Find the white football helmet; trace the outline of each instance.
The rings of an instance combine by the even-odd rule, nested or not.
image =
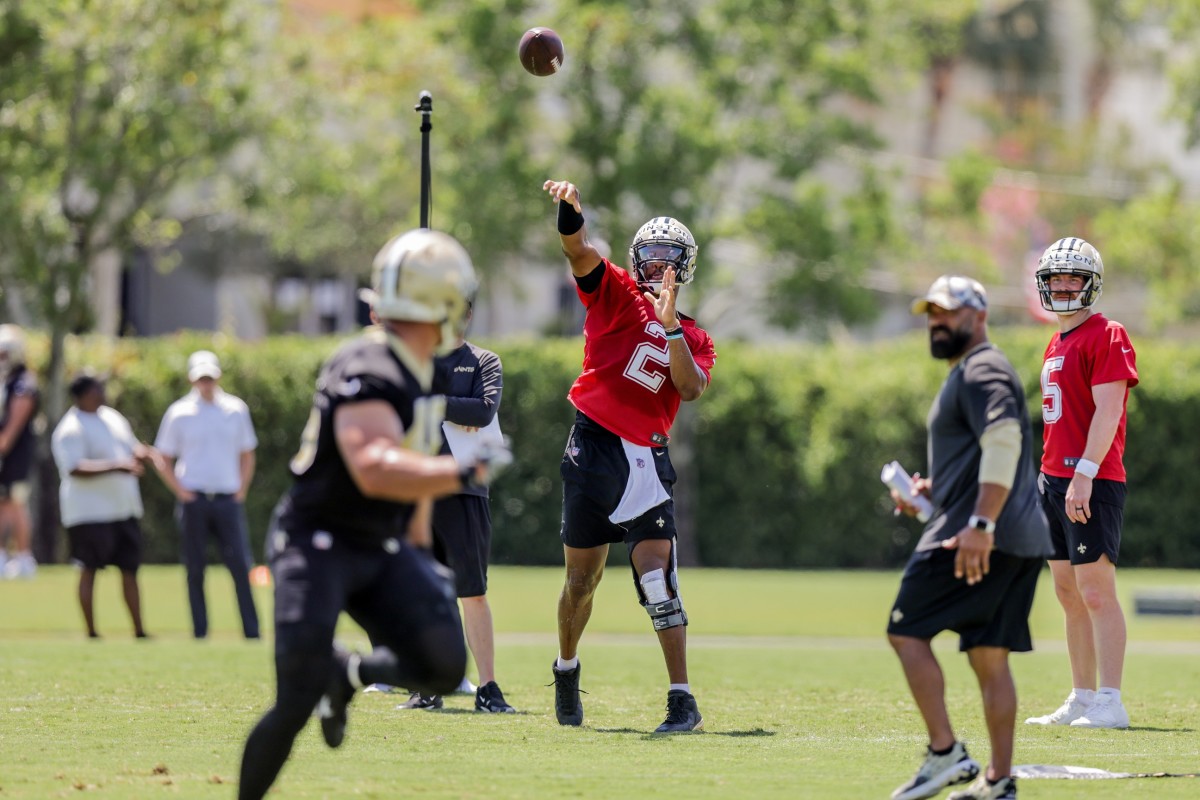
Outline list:
[[[1082,238],[1068,237],[1059,240],[1046,249],[1040,259],[1035,276],[1036,283],[1042,307],[1057,314],[1069,315],[1091,306],[1101,297],[1104,271],[1102,259],[1096,248]],[[1068,300],[1055,300],[1050,289],[1050,277],[1057,274],[1077,275],[1084,278],[1083,288]]]
[[[465,333],[471,305],[478,287],[478,280],[469,255],[459,242],[447,234],[429,229],[415,229],[391,239],[377,254],[372,268],[372,289],[359,293],[380,319],[432,323],[441,325],[441,341],[438,348],[439,355],[453,350]]]
[[[635,279],[643,289],[657,294],[661,289],[663,275],[668,267],[675,267],[677,285],[683,285],[691,281],[698,252],[698,247],[690,230],[682,223],[672,217],[656,217],[645,223],[636,233],[629,250],[629,257]]]
[[[19,326],[11,324],[2,324],[0,328],[0,375],[7,374],[13,365],[25,363],[25,340],[23,331]]]

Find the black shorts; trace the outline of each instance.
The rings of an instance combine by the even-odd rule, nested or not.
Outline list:
[[[275,588],[276,655],[324,653],[331,647],[338,619],[343,610],[366,631],[374,647],[385,646],[400,654],[423,646],[427,629],[458,630],[461,639],[461,623],[450,572],[427,554],[397,543],[388,548],[349,545],[326,531],[285,530],[276,528],[269,533],[267,547]]]
[[[1086,525],[1072,521],[1066,516],[1065,495],[1071,479],[1043,475],[1039,479],[1039,485],[1043,490],[1041,501],[1049,523],[1053,552],[1048,560],[1069,560],[1072,565],[1095,563],[1103,553],[1115,565],[1118,561],[1123,523],[1123,511],[1126,494],[1126,483],[1117,481],[1095,479],[1089,505],[1091,516]]]
[[[458,494],[441,499],[435,503],[432,523],[434,538],[433,554],[438,561],[453,570],[458,598],[484,596],[487,590],[487,575],[491,538],[490,504],[488,498],[475,495]]]
[[[95,523],[85,523],[67,528],[71,560],[88,569],[101,569],[109,565],[115,566],[123,572],[136,572],[142,560],[143,537],[138,520],[133,517],[122,521]]]
[[[1039,558],[1022,558],[995,551],[991,552],[989,572],[982,581],[972,586],[954,576],[955,551],[939,549],[914,552],[906,567],[887,630],[889,634],[928,640],[947,629],[960,634],[960,651],[983,646],[1006,648],[1016,653],[1033,650],[1028,621],[1043,560]]]
[[[666,447],[639,448],[627,443],[578,411],[570,433],[560,468],[563,484],[563,504],[560,537],[568,547],[589,548],[624,541],[631,548],[639,541],[657,539],[672,540],[676,535],[672,491],[676,476]],[[622,511],[631,496],[643,497],[657,496],[660,501],[645,509],[625,520]]]

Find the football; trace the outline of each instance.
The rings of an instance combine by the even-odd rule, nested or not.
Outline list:
[[[562,40],[553,30],[543,27],[535,27],[525,32],[520,41],[518,48],[518,53],[522,66],[530,73],[536,76],[549,76],[559,71],[563,65],[564,55],[564,48]]]

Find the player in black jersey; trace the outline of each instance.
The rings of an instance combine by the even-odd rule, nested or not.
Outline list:
[[[451,577],[428,553],[433,498],[489,483],[497,464],[485,457],[461,470],[452,456],[438,456],[446,398],[431,395],[435,355],[455,346],[464,332],[468,306],[478,284],[469,256],[459,243],[447,235],[422,228],[396,237],[374,259],[372,290],[363,293],[378,324],[336,352],[322,368],[299,451],[290,463],[295,483],[278,504],[267,547],[275,581],[276,701],[247,738],[241,767],[239,798],[263,798],[285,763],[295,738],[316,709],[327,745],[338,747],[344,735],[347,705],[357,688],[377,681],[441,694],[457,688],[466,670],[466,650]],[[343,609],[368,633],[375,649],[362,657],[334,647],[335,625]]]

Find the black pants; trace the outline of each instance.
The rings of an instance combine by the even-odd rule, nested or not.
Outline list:
[[[182,560],[186,569],[188,594],[195,638],[205,638],[208,632],[208,619],[204,586],[208,541],[210,536],[217,540],[222,561],[228,569],[233,580],[244,634],[247,638],[257,638],[259,634],[259,621],[249,581],[249,571],[252,564],[243,505],[230,494],[198,494],[195,500],[177,505],[176,513],[182,540]]]
[[[241,770],[239,798],[262,798],[285,763],[294,742],[334,675],[333,640],[339,615],[344,609],[368,634],[375,650],[362,658],[358,674],[365,685],[378,682],[404,686],[430,694],[444,694],[456,689],[465,673],[467,653],[451,574],[428,554],[395,545],[391,549],[351,547],[326,532],[270,532],[271,539],[279,538],[270,559],[275,582],[275,653],[277,688],[276,701],[247,739]]]

